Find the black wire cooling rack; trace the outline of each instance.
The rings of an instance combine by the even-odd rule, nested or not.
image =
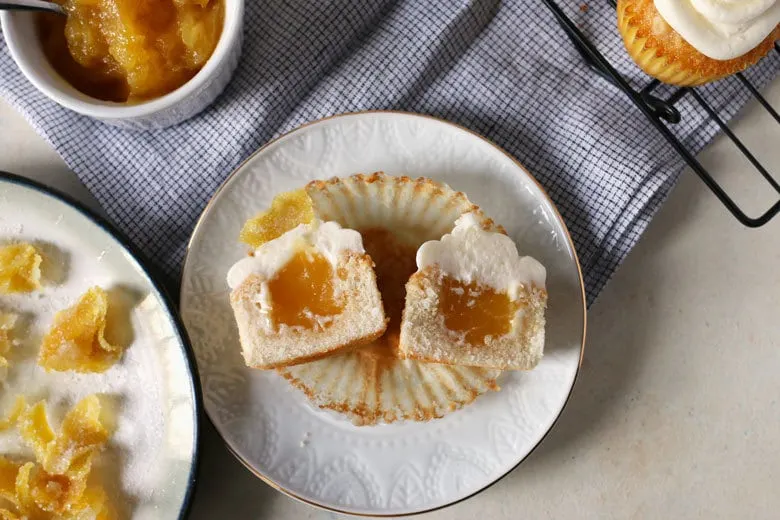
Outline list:
[[[739,222],[749,227],[760,227],[767,223],[780,212],[780,184],[756,158],[740,139],[736,136],[712,107],[695,88],[678,88],[664,98],[653,93],[662,84],[657,80],[650,81],[642,90],[635,90],[585,36],[554,0],[542,0],[554,15],[588,66],[595,72],[624,92],[680,155],[705,184],[734,216]],[[681,122],[682,115],[675,105],[686,96],[692,97],[698,105],[732,142],[778,195],[778,200],[762,214],[756,217],[750,217],[743,210],[673,133],[670,126]],[[737,73],[737,77],[742,85],[751,94],[780,126],[780,116],[777,110],[759,93],[757,89],[742,73]],[[780,46],[775,42],[775,51],[780,55]],[[616,7],[616,0],[606,0]]]

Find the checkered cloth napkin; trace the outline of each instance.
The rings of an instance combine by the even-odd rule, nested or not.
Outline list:
[[[571,230],[584,269],[588,299],[590,304],[635,243],[671,189],[684,164],[623,94],[588,69],[540,0],[247,0],[244,52],[237,73],[225,92],[209,110],[182,125],[164,130],[138,133],[116,129],[64,110],[42,96],[22,77],[4,46],[0,46],[0,94],[19,109],[60,154],[102,204],[109,216],[170,276],[177,278],[193,223],[220,183],[242,160],[268,140],[303,123],[337,113],[367,109],[395,109],[433,114],[464,125],[497,142],[527,166],[550,193]],[[560,5],[613,63],[639,86],[648,81],[626,56],[615,27],[615,12],[608,1],[559,0]],[[718,131],[686,98],[681,104],[684,119],[675,129],[694,152],[704,147]],[[725,119],[733,116],[749,96],[734,79],[700,90]],[[780,66],[777,52],[749,71],[748,76],[761,87],[776,77]]]

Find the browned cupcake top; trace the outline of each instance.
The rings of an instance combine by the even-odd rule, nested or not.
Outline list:
[[[759,45],[744,55],[729,60],[717,60],[709,57],[698,50],[673,29],[661,15],[656,7],[654,0],[618,0],[619,24],[626,44],[633,57],[646,72],[659,77],[654,60],[665,60],[665,67],[671,67],[697,77],[699,81],[687,79],[690,84],[704,83],[736,73],[754,64],[771,50],[774,43],[780,36],[780,24]],[[642,56],[637,56],[636,48],[641,46]],[[658,78],[664,80],[668,78]]]

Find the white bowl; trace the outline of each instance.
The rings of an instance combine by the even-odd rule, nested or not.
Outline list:
[[[184,85],[170,93],[152,100],[136,104],[125,104],[99,100],[79,92],[56,72],[45,57],[36,29],[34,15],[28,12],[8,11],[0,13],[0,22],[11,55],[25,76],[38,90],[63,107],[118,127],[141,130],[164,128],[181,122],[199,113],[214,101],[227,85],[237,65],[241,51],[244,4],[244,0],[224,0],[225,14],[223,32],[212,56],[198,73]]]

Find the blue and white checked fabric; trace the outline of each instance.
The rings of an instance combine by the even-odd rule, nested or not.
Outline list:
[[[266,141],[307,121],[342,112],[369,109],[396,109],[432,114],[460,123],[492,139],[524,163],[547,189],[570,227],[583,265],[590,304],[635,243],[671,189],[684,163],[622,93],[588,70],[546,8],[536,0],[247,0],[244,53],[235,77],[223,95],[205,113],[175,128],[141,133],[125,132],[68,112],[43,97],[22,77],[4,46],[0,48],[0,94],[17,107],[62,156],[102,204],[109,216],[170,276],[177,277],[195,220],[220,183],[242,160]],[[608,1],[577,2],[565,0],[559,3],[614,64],[640,85],[648,81],[626,55],[616,29],[615,13]],[[695,152],[705,146],[718,130],[703,114],[683,100],[684,118],[677,131]],[[723,117],[730,118],[745,102],[748,94],[732,79],[702,90]],[[778,75],[780,60],[775,53],[747,73],[750,78],[762,86]]]

